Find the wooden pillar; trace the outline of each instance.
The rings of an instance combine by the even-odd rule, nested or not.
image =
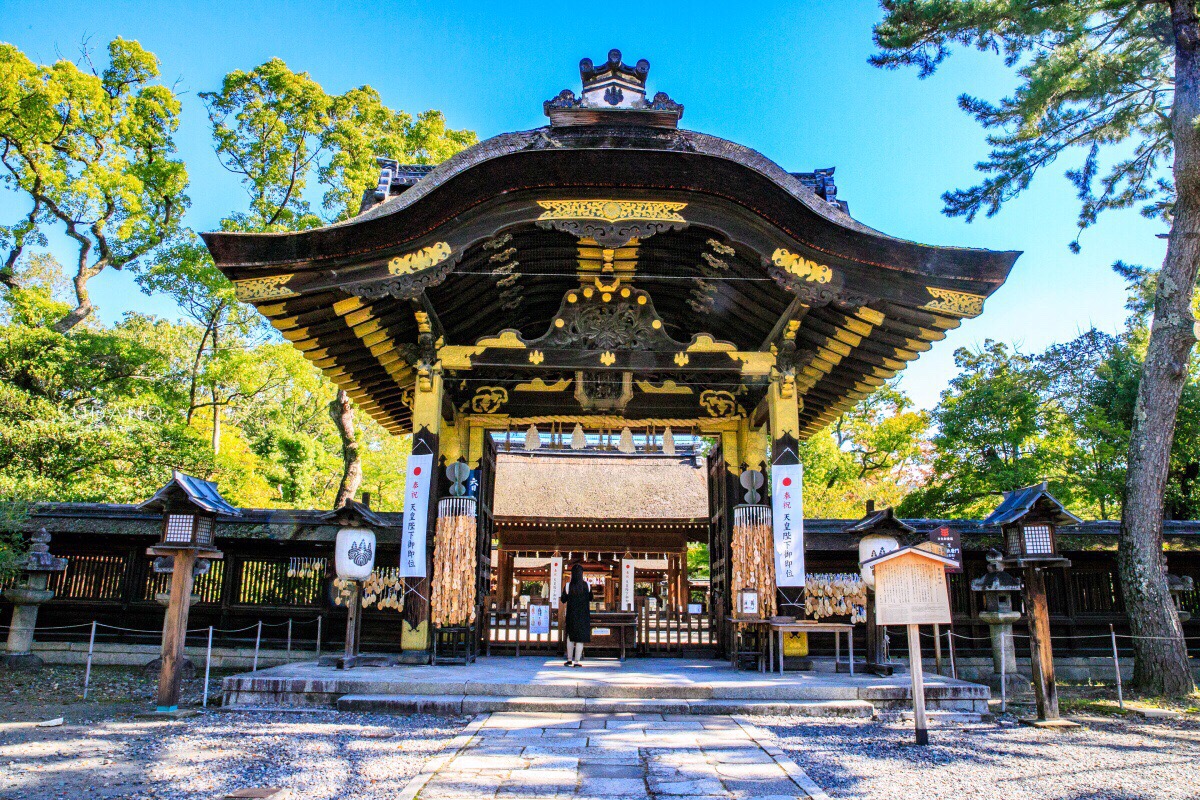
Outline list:
[[[666,605],[668,610],[674,612],[678,606],[678,570],[677,557],[673,554],[667,554],[667,568],[666,572],[667,584],[667,592]]]
[[[1060,716],[1055,680],[1044,569],[1031,565],[1024,568],[1023,585],[1025,608],[1029,628],[1032,674],[1038,720],[1058,720]]]
[[[432,569],[434,533],[436,529],[439,480],[442,471],[439,462],[439,450],[442,421],[443,388],[441,373],[435,368],[418,375],[414,389],[413,410],[413,455],[432,455],[433,475],[429,476],[430,484],[428,501],[426,543],[426,577],[405,579],[405,603],[401,635],[401,648],[405,651],[427,651],[431,644],[430,607],[431,583],[428,576]]]
[[[500,607],[507,607],[512,605],[513,559],[511,551],[500,549],[498,553],[497,578],[497,602]]]
[[[196,550],[190,549],[179,549],[174,552],[174,562],[169,603],[166,614],[161,651],[161,664],[156,699],[156,711],[160,713],[171,713],[177,711],[180,691],[180,669],[184,656],[184,649],[191,595],[194,583],[193,569],[197,558]]]

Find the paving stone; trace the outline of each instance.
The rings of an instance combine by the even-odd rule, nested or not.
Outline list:
[[[587,782],[593,779],[641,779],[646,773],[644,766],[639,764],[591,763],[581,761],[578,769],[582,781]]]
[[[648,783],[651,793],[657,795],[694,797],[698,795],[710,795],[718,797],[729,797],[728,793],[720,781],[713,779],[674,781],[660,781],[650,776]]]

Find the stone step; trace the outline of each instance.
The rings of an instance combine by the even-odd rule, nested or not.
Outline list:
[[[832,716],[870,718],[876,713],[871,703],[861,700],[805,701],[795,700],[686,699],[678,698],[605,698],[431,694],[348,694],[337,698],[336,708],[340,711],[398,714],[424,713],[450,715],[498,712],[707,714],[718,715],[730,714],[828,717]]]

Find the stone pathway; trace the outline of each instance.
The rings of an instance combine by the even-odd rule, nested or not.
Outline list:
[[[769,735],[740,718],[649,714],[499,713],[476,718],[456,753],[434,761],[433,772],[417,778],[402,796],[426,800],[502,800],[563,798],[606,800],[648,798],[741,798],[761,800],[823,799],[825,795],[773,742]]]

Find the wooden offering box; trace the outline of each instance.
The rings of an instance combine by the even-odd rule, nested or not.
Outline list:
[[[586,649],[591,651],[602,650],[617,650],[619,658],[623,661],[627,650],[633,650],[636,645],[636,613],[632,611],[593,611],[591,615],[592,631],[591,641]]]

